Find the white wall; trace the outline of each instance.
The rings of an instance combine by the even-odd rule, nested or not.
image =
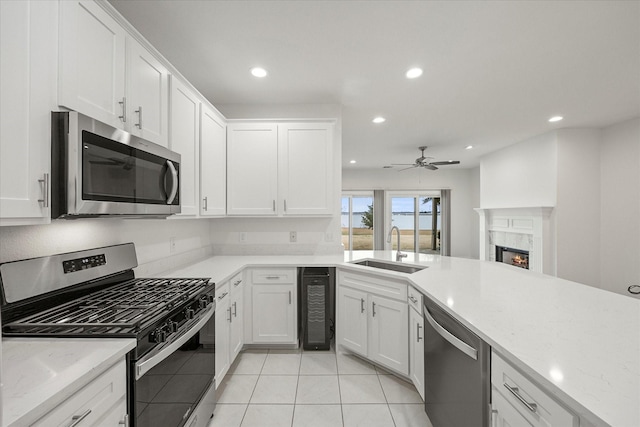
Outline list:
[[[219,254],[318,254],[337,253],[343,250],[341,242],[340,214],[342,139],[341,106],[336,104],[287,104],[279,105],[273,104],[253,105],[224,104],[217,107],[227,119],[248,119],[252,120],[269,119],[335,119],[334,152],[334,190],[335,196],[334,215],[329,218],[227,218],[213,219],[211,223],[211,238],[214,243],[214,253]],[[289,243],[289,231],[297,231],[297,243]]]
[[[602,129],[601,158],[600,168],[601,180],[600,186],[601,202],[600,256],[601,260],[601,288],[628,295],[626,288],[633,284],[640,285],[640,117]]]
[[[193,257],[205,256],[211,249],[211,243],[208,220],[170,219],[165,220],[147,219],[124,220],[120,219],[101,219],[54,220],[50,225],[4,227],[0,227],[0,263],[10,261],[55,254],[116,244],[131,242],[135,244],[139,265],[146,264],[135,272],[139,276],[157,273],[189,261]],[[175,252],[170,252],[170,237],[175,237]]]
[[[558,171],[556,136],[555,132],[550,132],[515,144],[482,157],[480,165],[480,198],[481,208],[499,208],[545,206],[555,206],[556,202],[557,169]]]
[[[446,169],[442,168],[436,171],[423,170],[418,168],[401,172],[392,169],[362,170],[347,168],[342,171],[343,191],[368,190],[418,190],[416,191],[447,189],[451,189],[451,255],[454,256],[478,259],[479,253],[478,237],[479,233],[479,223],[477,215],[473,210],[479,203],[478,185],[479,169]]]
[[[593,286],[600,286],[600,265],[598,261],[600,254],[600,138],[601,133],[599,129],[563,129],[556,132],[557,137],[558,168],[557,173],[557,200],[555,210],[557,276]]]

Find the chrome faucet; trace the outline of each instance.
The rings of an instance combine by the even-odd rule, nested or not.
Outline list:
[[[396,262],[400,262],[402,258],[408,257],[407,256],[407,254],[402,253],[400,250],[400,231],[398,227],[393,225],[389,232],[387,239],[387,243],[391,243],[392,234],[394,229],[396,230],[397,234],[397,247]]]

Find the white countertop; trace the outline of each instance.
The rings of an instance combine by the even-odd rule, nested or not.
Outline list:
[[[2,338],[2,399],[3,415],[2,426],[22,426],[29,425],[55,407],[120,359],[137,344],[135,339],[72,338]]]
[[[226,280],[246,266],[341,266],[351,269],[404,278],[424,294],[437,302],[457,319],[476,333],[500,353],[568,405],[582,417],[593,424],[620,427],[640,427],[640,300],[561,279],[491,262],[411,253],[402,262],[406,264],[422,264],[430,267],[411,275],[344,263],[367,258],[394,261],[394,251],[353,251],[343,255],[309,256],[215,256],[201,262],[163,274],[172,277],[210,277],[217,283]]]

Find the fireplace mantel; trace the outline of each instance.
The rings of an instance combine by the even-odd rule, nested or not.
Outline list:
[[[529,269],[533,271],[555,275],[556,271],[554,252],[555,244],[551,225],[554,207],[547,206],[539,207],[518,207],[478,208],[474,209],[480,216],[480,260],[495,261],[495,246],[498,245],[528,251],[530,256]]]

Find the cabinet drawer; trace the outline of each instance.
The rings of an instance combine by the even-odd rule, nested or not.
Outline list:
[[[85,417],[76,424],[80,426],[90,426],[101,425],[105,416],[112,412],[114,408],[122,408],[118,403],[126,394],[126,365],[124,359],[109,369],[37,421],[32,426],[49,427],[53,426],[70,425],[80,417]],[[117,418],[123,420],[126,414],[126,405],[123,413],[118,414]]]
[[[243,273],[241,272],[235,275],[228,281],[231,292],[233,292],[241,286],[243,282]]]
[[[504,398],[512,406],[526,418],[535,425],[568,426],[578,427],[579,418],[563,407],[539,386],[527,378],[518,370],[511,365],[495,352],[492,352],[491,371],[491,380],[494,392],[498,391]]]
[[[412,286],[407,286],[407,294],[408,292],[407,300],[408,304],[416,310],[418,314],[422,314],[423,306],[423,295]]]
[[[215,289],[215,291],[216,303],[219,304],[229,299],[230,288],[230,284],[227,280]]]
[[[359,273],[355,273],[344,271],[339,271],[338,276],[338,282],[340,286],[346,286],[364,291],[370,293],[407,302],[407,284],[402,281]]]
[[[251,271],[252,284],[291,284],[296,283],[296,268],[290,268],[288,269],[255,269]]]

